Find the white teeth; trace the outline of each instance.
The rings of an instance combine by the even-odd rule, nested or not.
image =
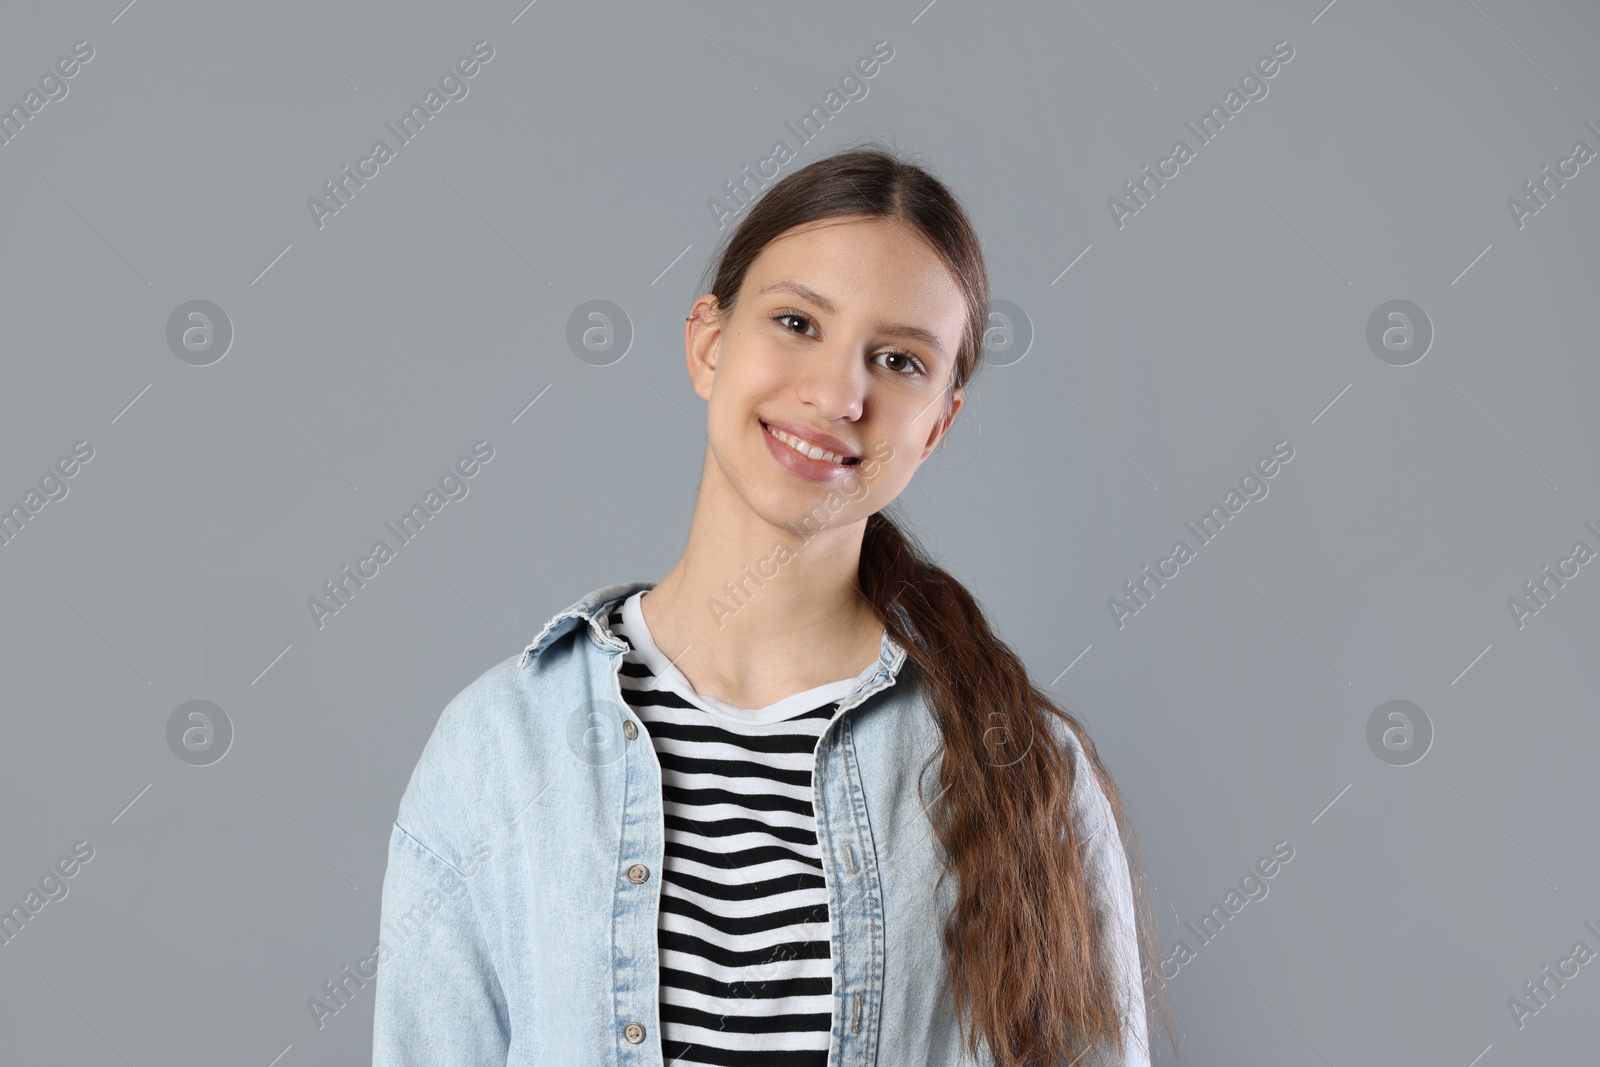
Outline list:
[[[813,445],[808,444],[793,436],[768,426],[767,430],[770,434],[802,454],[812,459],[822,459],[835,464],[842,465],[846,462],[844,458]]]

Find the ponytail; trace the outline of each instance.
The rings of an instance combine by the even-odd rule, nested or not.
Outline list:
[[[1126,833],[1121,797],[1082,724],[1029,681],[1026,666],[993,632],[979,604],[961,583],[929,559],[883,510],[867,518],[858,579],[861,589],[921,673],[926,701],[943,736],[937,804],[929,819],[946,858],[944,876],[956,874],[959,894],[941,935],[952,967],[951,986],[967,1048],[977,1057],[976,1037],[967,1016],[984,1032],[999,1067],[1074,1063],[1086,1048],[1107,1042],[1122,1057],[1125,1021],[1103,924],[1108,920],[1092,891],[1069,807],[1077,774],[1092,774],[1107,798],[1119,832]],[[1060,724],[1074,731],[1084,758],[1078,765],[1069,747],[1035,742],[1059,734]],[[1139,923],[1141,957],[1156,959],[1151,922]],[[907,613],[910,633],[893,607],[896,602]],[[1145,1034],[1147,1019],[1138,1019],[1131,1029]],[[1149,912],[1148,900],[1136,900],[1137,909]]]

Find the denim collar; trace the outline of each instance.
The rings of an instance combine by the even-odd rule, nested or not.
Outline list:
[[[588,593],[549,620],[532,642],[523,651],[518,660],[518,669],[525,669],[535,657],[582,622],[587,622],[590,641],[607,654],[619,654],[629,647],[624,639],[614,633],[606,623],[611,609],[638,591],[652,589],[656,583],[634,580],[603,586]],[[886,630],[880,644],[880,655],[874,672],[864,676],[861,684],[842,703],[848,704],[866,687],[896,677],[907,656],[903,647],[891,637]],[[908,631],[915,632],[905,609],[896,600],[892,606]]]

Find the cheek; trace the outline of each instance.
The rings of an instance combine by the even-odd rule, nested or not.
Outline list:
[[[879,498],[896,496],[905,487],[914,471],[915,452],[911,450],[911,444],[907,439],[888,437],[877,441],[868,449],[867,458],[863,460],[863,480],[869,487],[871,494]]]
[[[715,402],[728,409],[730,417],[753,418],[752,408],[771,404],[775,398],[782,397],[788,384],[785,375],[786,362],[775,353],[760,345],[746,345],[733,352],[724,351],[724,356],[719,359],[712,391]]]

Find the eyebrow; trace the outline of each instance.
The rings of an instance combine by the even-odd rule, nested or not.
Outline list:
[[[829,314],[838,313],[834,303],[811,288],[797,281],[782,280],[759,289],[757,295],[775,291],[788,291],[813,303]],[[877,328],[883,333],[918,340],[928,345],[941,356],[945,355],[945,346],[937,336],[923,328],[906,324],[884,323]]]

